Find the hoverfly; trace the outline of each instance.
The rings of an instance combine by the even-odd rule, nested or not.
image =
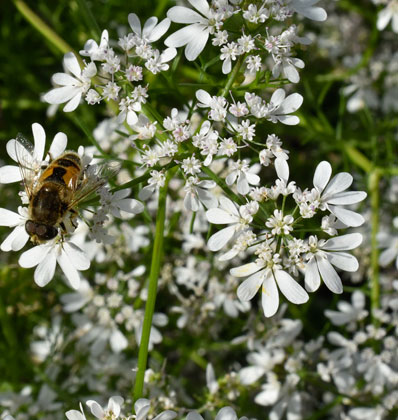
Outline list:
[[[117,174],[121,165],[115,161],[106,162],[98,165],[84,165],[80,156],[76,152],[66,151],[54,159],[50,156],[50,162],[38,162],[34,155],[34,146],[19,133],[15,142],[15,154],[21,173],[22,179],[29,202],[28,209],[29,218],[25,224],[25,228],[33,243],[40,244],[56,237],[61,230],[62,235],[67,231],[65,223],[69,221],[75,227],[73,220],[79,215],[76,209],[77,205],[107,183],[108,179]]]

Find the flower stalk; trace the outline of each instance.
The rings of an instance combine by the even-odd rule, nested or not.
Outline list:
[[[147,364],[149,341],[156,299],[158,280],[163,251],[164,230],[166,213],[166,202],[168,182],[174,171],[169,171],[165,184],[159,191],[157,216],[156,217],[156,227],[149,278],[148,291],[148,295],[145,308],[145,312],[139,350],[138,361],[138,368],[133,393],[133,401],[137,401],[142,396],[145,372]]]
[[[371,307],[372,311],[379,307],[380,292],[379,275],[379,253],[377,237],[379,229],[380,217],[379,213],[380,199],[379,185],[382,174],[381,168],[374,168],[370,174],[369,179],[369,189],[371,205]]]

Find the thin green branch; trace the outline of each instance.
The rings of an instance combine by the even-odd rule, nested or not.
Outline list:
[[[145,372],[147,364],[149,340],[151,330],[157,292],[158,277],[162,260],[165,219],[166,215],[166,202],[168,182],[174,171],[169,171],[164,187],[160,188],[158,201],[158,205],[155,236],[152,254],[152,259],[149,277],[148,291],[148,295],[145,308],[145,312],[140,343],[138,359],[138,369],[135,381],[133,396],[133,402],[142,397]]]
[[[28,7],[24,1],[20,0],[14,0],[14,4],[18,10],[29,23],[51,43],[61,52],[64,54],[68,52],[75,52],[75,54],[78,58],[78,56],[71,46],[67,43],[55,32],[36,14]]]

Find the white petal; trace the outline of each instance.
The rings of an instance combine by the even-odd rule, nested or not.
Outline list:
[[[88,400],[86,403],[87,405],[90,409],[92,414],[99,419],[101,419],[103,418],[105,414],[103,409],[96,401],[92,400]]]
[[[3,208],[0,208],[0,226],[5,226],[12,227],[16,226],[21,223],[22,219],[23,220],[21,216],[17,213]]]
[[[239,213],[234,203],[228,198],[224,196],[220,196],[219,200],[221,208],[222,208],[228,212],[232,215],[239,217]]]
[[[39,264],[47,255],[51,249],[51,247],[46,245],[40,245],[32,248],[24,252],[20,257],[18,261],[20,266],[24,268],[30,268],[35,266]]]
[[[199,199],[208,209],[212,208],[216,208],[218,206],[218,202],[217,197],[210,192],[207,191],[201,188],[197,188],[197,192]]]
[[[88,259],[86,255],[78,246],[71,242],[64,242],[63,247],[64,252],[65,252],[68,257],[72,262],[74,267],[79,270],[85,270],[89,268],[90,266],[90,260]]]
[[[76,269],[71,260],[70,260],[65,252],[61,252],[61,254],[57,256],[57,261],[72,288],[76,289],[75,290],[79,289],[80,283],[80,278],[79,273]]]
[[[46,136],[44,128],[39,124],[38,123],[34,123],[33,125],[32,123],[32,129],[34,140],[34,156],[38,161],[42,161],[44,156],[44,152],[46,140]]]
[[[55,85],[64,86],[76,86],[79,82],[77,79],[69,74],[63,73],[54,73],[52,77],[52,81]]]
[[[200,204],[195,194],[189,192],[185,195],[184,200],[184,206],[187,210],[195,212],[199,210],[200,206]]]
[[[111,335],[110,338],[110,345],[113,352],[118,353],[128,347],[128,341],[126,338],[119,330],[115,329],[116,330],[113,330]]]
[[[300,81],[300,77],[298,72],[296,68],[292,65],[287,65],[283,67],[286,77],[289,81],[293,83],[297,83]]]
[[[150,407],[150,402],[149,400],[144,398],[139,398],[134,404],[134,408],[136,415],[136,420],[140,420],[145,419],[149,411]]]
[[[238,175],[238,171],[235,170],[228,174],[228,175],[225,179],[226,184],[229,186],[233,185],[235,182]]]
[[[113,396],[109,398],[108,405],[108,410],[112,411],[116,417],[118,417],[120,413],[120,409],[124,402],[124,400],[122,397],[118,396]]]
[[[54,252],[49,252],[46,258],[39,264],[35,270],[34,275],[34,280],[38,286],[43,287],[47,285],[52,279],[54,275],[56,266],[56,257]]]
[[[253,298],[258,291],[262,284],[264,280],[264,272],[260,271],[248,277],[238,288],[237,291],[237,295],[240,300],[244,302],[249,301]]]
[[[80,411],[74,410],[70,410],[65,413],[65,414],[68,420],[85,420],[84,416],[83,415]]]
[[[326,196],[331,197],[338,193],[339,193],[345,190],[350,187],[353,181],[353,179],[352,175],[346,172],[342,172],[334,176],[326,188],[323,193],[326,199]]]
[[[315,291],[319,288],[320,284],[320,277],[315,257],[313,257],[308,263],[306,266],[305,271],[305,285],[306,289],[310,292],[314,292]]]
[[[330,163],[326,161],[321,161],[318,165],[315,171],[313,182],[314,187],[320,192],[322,192],[326,186],[330,179],[332,173],[332,169]]]
[[[80,78],[81,74],[81,69],[78,61],[76,57],[72,52],[69,52],[64,55],[64,66],[74,75],[78,78]]]
[[[260,377],[264,375],[264,369],[258,366],[249,366],[244,368],[239,371],[239,378],[240,382],[244,385],[250,385],[257,381]]]
[[[270,317],[274,315],[277,311],[279,306],[279,295],[276,283],[274,277],[271,272],[264,281],[262,288],[262,306],[265,317]]]
[[[317,21],[325,21],[327,18],[327,14],[325,10],[323,8],[319,7],[307,7],[303,6],[301,7],[298,5],[294,7],[294,10],[298,13],[312,20]]]
[[[287,182],[289,178],[289,167],[287,162],[285,159],[277,158],[276,158],[274,163],[276,172],[279,178],[287,183]]]
[[[379,257],[379,262],[382,267],[386,267],[388,265],[394,260],[397,255],[397,250],[393,248],[388,248],[382,252],[381,253]]]
[[[22,249],[28,241],[30,237],[27,233],[24,225],[21,225],[16,227],[12,233],[13,233],[13,238],[11,244],[11,249],[14,251],[18,251]],[[8,238],[11,236],[10,234]]]
[[[19,167],[12,165],[7,165],[0,168],[0,183],[5,184],[10,183],[17,182],[22,180],[22,176]]]
[[[318,267],[323,281],[328,288],[334,293],[340,294],[343,292],[343,288],[341,280],[334,268],[326,258],[316,256]]]
[[[43,100],[51,104],[60,104],[68,101],[76,95],[81,89],[75,87],[69,86],[64,86],[66,87],[55,88],[51,90],[44,95],[43,96]]]
[[[331,264],[340,269],[346,271],[350,272],[354,272],[358,270],[359,266],[358,260],[352,255],[347,253],[341,252],[334,252],[332,253],[328,253],[327,255],[329,260]]]
[[[362,235],[359,233],[352,233],[332,238],[326,241],[322,248],[323,249],[336,251],[351,250],[359,246],[362,242]]]
[[[227,406],[228,407],[225,407],[221,408],[216,416],[215,420],[237,420],[237,416],[235,412],[232,408]]]
[[[192,411],[188,413],[186,420],[203,420],[203,418],[200,414],[195,411]]]
[[[166,46],[170,47],[174,47],[177,48],[185,45],[195,38],[196,36],[197,29],[192,30],[193,25],[189,25],[177,31],[166,38],[164,42]]]
[[[380,30],[384,30],[385,28],[388,24],[392,16],[391,11],[386,7],[378,13],[377,24],[377,29]]]
[[[158,21],[158,18],[154,16],[151,16],[145,23],[142,32],[143,38],[148,38],[148,36],[152,31],[155,27]]]
[[[65,133],[60,132],[55,135],[52,143],[49,150],[49,153],[52,158],[55,158],[62,154],[65,150],[67,145],[67,137]]]
[[[330,212],[336,216],[341,222],[348,226],[353,227],[357,227],[362,225],[365,221],[364,217],[358,213],[341,207],[333,206],[329,205],[331,206],[327,206]]]
[[[245,174],[241,173],[240,173],[238,178],[237,185],[237,191],[239,194],[246,195],[250,190],[249,183],[248,185],[247,179]]]
[[[328,200],[328,204],[329,203],[333,205],[348,205],[357,203],[365,199],[367,195],[367,193],[363,191],[346,191],[348,192],[344,192],[338,193],[333,195],[331,199]]]
[[[199,89],[196,93],[195,95],[198,100],[199,101],[209,106],[209,105],[211,101],[211,97],[209,93],[202,89]]]
[[[271,102],[276,106],[281,104],[285,98],[286,94],[284,90],[281,88],[279,88],[272,94],[270,102]]]
[[[231,249],[225,253],[219,256],[218,259],[220,261],[226,261],[230,260],[235,257],[235,256],[239,254],[239,250],[237,248],[233,248]]]
[[[167,17],[172,21],[178,23],[192,24],[202,22],[200,23],[204,23],[207,21],[200,14],[193,10],[189,8],[181,6],[175,6],[169,9],[167,13]]]
[[[170,420],[174,419],[177,415],[177,413],[171,410],[165,410],[156,416],[153,420]]]
[[[209,36],[209,30],[199,27],[194,29],[196,33],[195,38],[190,41],[185,48],[185,56],[188,61],[194,61],[199,55],[203,50],[208,40]]]
[[[25,245],[29,238],[29,236],[26,232],[24,225],[20,225],[15,227],[13,231],[6,237],[2,243],[0,248],[3,252],[7,252],[12,250],[15,251],[19,251]]]
[[[235,227],[234,225],[225,228],[214,234],[210,237],[207,244],[208,248],[212,251],[218,251],[226,245],[228,241],[232,238],[235,232]]]
[[[118,202],[118,208],[121,208],[119,209],[128,213],[136,214],[140,213],[144,210],[144,206],[140,201],[133,199],[123,199]]]
[[[168,48],[162,52],[161,57],[161,62],[164,63],[171,61],[177,54],[177,50],[175,48],[171,47]]]
[[[222,73],[225,74],[229,74],[231,71],[232,66],[230,57],[224,60],[222,66]]]
[[[138,17],[135,13],[130,13],[128,16],[128,21],[130,26],[135,34],[141,37],[141,25],[140,21]]]
[[[289,115],[284,116],[278,115],[277,118],[280,122],[286,125],[296,125],[300,123],[300,119],[297,116]]]
[[[78,106],[80,102],[82,94],[80,90],[79,92],[75,93],[77,94],[72,98],[71,98],[69,102],[64,106],[63,111],[66,112],[71,112],[75,110]]]
[[[267,406],[275,404],[279,397],[280,389],[279,387],[274,386],[274,384],[266,384],[262,386],[263,391],[256,395],[254,401],[258,404],[263,406]],[[277,416],[279,417],[274,417],[278,419],[281,417]]]
[[[237,223],[237,216],[233,215],[232,215],[226,211],[220,208],[212,208],[206,211],[206,217],[209,222],[215,224],[224,224]]]
[[[296,304],[300,304],[304,303],[308,301],[309,297],[305,289],[286,272],[282,270],[275,270],[274,274],[279,288],[285,297],[291,302]]]
[[[191,5],[204,15],[204,16],[209,17],[209,12],[210,10],[208,2],[205,0],[188,0]]]
[[[303,96],[297,93],[293,93],[288,96],[282,103],[279,107],[278,109],[278,113],[284,114],[288,114],[296,111],[302,105],[303,101]]]
[[[158,40],[166,33],[170,26],[171,22],[169,18],[165,18],[153,29],[148,38],[149,42],[154,42]]]
[[[230,270],[230,274],[236,277],[245,277],[250,275],[258,271],[264,267],[253,262],[251,263],[245,264],[241,266],[234,268]]]

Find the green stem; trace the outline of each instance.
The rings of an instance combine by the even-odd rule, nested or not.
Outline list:
[[[370,174],[369,179],[369,189],[371,205],[371,309],[373,310],[379,307],[380,290],[379,279],[379,252],[377,239],[377,235],[379,228],[379,216],[380,196],[379,185],[382,174],[381,168],[374,168]]]
[[[51,43],[60,51],[64,54],[68,52],[74,52],[73,48],[70,46],[61,38],[36,14],[28,7],[24,1],[20,0],[14,0],[14,4],[18,10],[29,23],[35,28]],[[75,56],[79,57],[76,53],[75,51]]]
[[[225,97],[228,93],[232,85],[235,80],[243,62],[245,57],[245,55],[241,55],[238,59],[228,78],[225,86],[220,96],[221,96]]]
[[[145,372],[147,364],[149,339],[151,330],[156,298],[158,279],[160,268],[163,250],[164,229],[166,213],[166,200],[168,183],[173,171],[169,171],[164,187],[160,188],[159,193],[156,226],[155,236],[152,254],[152,259],[149,277],[148,294],[146,305],[138,358],[138,369],[135,381],[133,396],[133,402],[142,397]]]

